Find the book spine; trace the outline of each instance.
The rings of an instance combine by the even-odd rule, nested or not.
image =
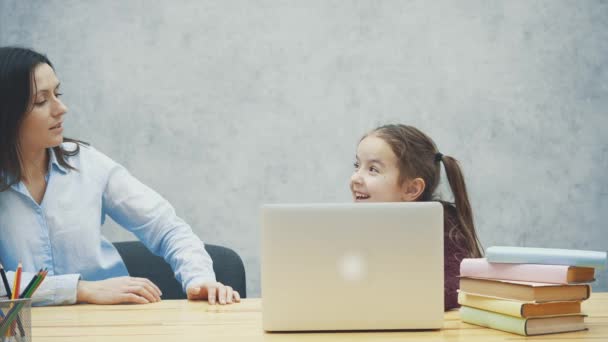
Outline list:
[[[484,297],[467,294],[464,292],[458,292],[458,303],[461,305],[498,313],[514,317],[522,318],[522,308],[523,304],[522,302],[502,300],[496,298]]]
[[[466,306],[462,306],[460,309],[460,317],[464,322],[481,326],[525,336],[526,334],[526,319],[514,317],[488,311],[478,309]]]
[[[604,269],[607,261],[605,252],[556,250],[537,248],[523,248],[495,246],[487,249],[486,257],[489,262],[496,263],[546,264],[551,265],[561,265],[589,267]]]
[[[461,262],[460,273],[461,277],[468,277],[488,279],[495,279],[519,281],[548,283],[561,284],[568,284],[567,278],[568,270],[568,266],[558,265],[522,264],[491,263],[480,257],[479,259],[465,259]]]

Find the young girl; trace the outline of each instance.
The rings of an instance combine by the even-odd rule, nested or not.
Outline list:
[[[363,137],[358,145],[354,173],[351,178],[350,186],[354,201],[359,202],[429,201],[440,201],[444,207],[444,289],[445,311],[457,307],[457,290],[459,286],[459,266],[464,257],[481,257],[481,245],[475,231],[472,212],[462,172],[456,159],[440,153],[432,139],[414,127],[405,125],[385,125],[375,129]],[[443,162],[451,190],[454,196],[454,204],[442,201],[434,195],[440,180],[440,166]]]

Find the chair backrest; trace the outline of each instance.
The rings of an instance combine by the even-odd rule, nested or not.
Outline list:
[[[174,273],[170,266],[160,257],[153,254],[139,241],[128,241],[126,242],[117,242],[113,243],[126,265],[130,276],[146,278],[150,280],[160,288],[163,294],[162,299],[182,299],[186,298],[181,285],[175,278]],[[238,254],[230,248],[209,244],[205,244],[205,248],[213,261],[213,267],[217,281],[230,286],[240,293],[241,298],[246,298],[246,279],[244,265]]]

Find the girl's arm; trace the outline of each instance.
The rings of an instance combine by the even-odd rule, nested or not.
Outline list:
[[[457,300],[460,278],[460,264],[466,253],[461,246],[450,238],[450,229],[459,229],[452,216],[447,213],[443,226],[448,228],[444,230],[444,311],[460,307]]]
[[[459,273],[460,263],[462,259],[458,253],[454,253],[454,249],[446,249],[446,253],[444,257],[444,311],[460,307],[457,300],[459,285]]]

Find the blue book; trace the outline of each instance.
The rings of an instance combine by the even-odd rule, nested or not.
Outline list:
[[[607,253],[605,252],[578,250],[541,248],[523,247],[493,246],[486,249],[486,259],[492,263],[540,264],[562,265],[599,268],[604,269],[607,264]]]

